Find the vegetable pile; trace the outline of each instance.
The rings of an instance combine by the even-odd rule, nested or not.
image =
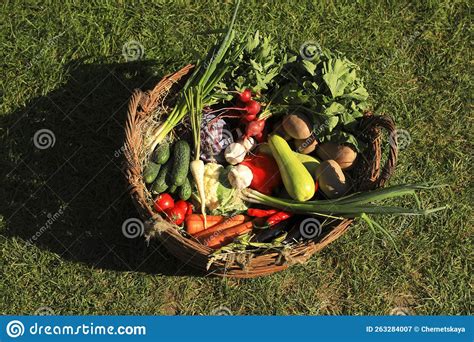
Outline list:
[[[371,229],[378,228],[383,232],[389,233],[367,215],[425,215],[444,208],[424,210],[419,207],[413,208],[390,206],[381,200],[412,194],[419,205],[415,191],[434,188],[428,186],[407,184],[364,192],[353,192],[356,187],[353,171],[366,147],[358,130],[360,118],[370,107],[368,101],[369,95],[360,76],[358,67],[341,54],[325,50],[309,60],[277,45],[271,39],[258,33],[239,35],[233,28],[238,6],[238,2],[228,30],[202,61],[197,62],[191,75],[177,95],[175,103],[144,147],[151,153],[143,171],[143,180],[154,199],[154,209],[184,235],[222,253],[228,251],[250,249],[285,248],[309,238],[298,232],[299,223],[310,217],[322,222],[323,227],[332,225],[347,217],[358,217],[366,221]],[[172,134],[178,128],[181,134]]]

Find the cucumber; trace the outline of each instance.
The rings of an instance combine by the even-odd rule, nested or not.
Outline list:
[[[191,182],[189,177],[190,176],[186,177],[185,181],[179,189],[179,192],[178,192],[180,199],[187,201],[191,196],[192,194],[192,189]]]
[[[161,167],[161,165],[153,162],[149,162],[144,169],[143,173],[143,177],[146,184],[148,184],[153,183],[157,176]]]
[[[164,164],[169,160],[170,156],[170,148],[169,143],[165,141],[160,144],[155,150],[152,158],[155,163],[160,164]]]
[[[168,190],[168,192],[174,194],[178,188],[179,187],[175,185],[171,185]]]
[[[172,185],[181,186],[185,182],[189,169],[191,150],[189,145],[185,140],[180,140],[174,145],[173,154],[173,165],[171,175],[170,177]]]
[[[168,161],[167,163],[162,166],[159,172],[157,177],[154,182],[151,188],[151,191],[158,194],[162,193],[167,190],[170,184],[169,179],[170,170],[172,165],[171,166],[171,161]]]

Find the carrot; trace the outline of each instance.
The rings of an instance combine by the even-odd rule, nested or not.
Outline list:
[[[245,215],[236,215],[234,216],[226,219],[220,223],[210,228],[206,229],[194,234],[196,238],[200,239],[205,236],[211,235],[216,232],[244,223],[244,222],[249,220],[249,217]]]
[[[233,240],[238,236],[246,233],[252,230],[254,223],[253,221],[248,221],[241,224],[222,230],[216,232],[207,236],[203,241],[204,244],[210,248],[217,249],[229,243]]]
[[[205,230],[204,219],[203,215],[197,214],[191,214],[186,217],[185,222],[186,229],[187,233],[191,234],[195,234],[201,231]],[[218,216],[206,215],[207,227],[209,228],[214,226],[224,221],[227,218],[223,216]]]

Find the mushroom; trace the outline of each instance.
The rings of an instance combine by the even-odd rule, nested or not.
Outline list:
[[[319,186],[321,190],[328,198],[333,199],[339,197],[343,195],[347,192],[348,188],[348,184],[346,180],[345,176],[341,168],[337,162],[333,160],[328,160],[321,163],[316,169],[316,179],[318,180]]]
[[[284,117],[282,123],[283,128],[288,135],[295,139],[305,139],[309,138],[312,132],[310,122],[308,118],[302,114],[289,114]]]
[[[314,134],[312,134],[306,139],[295,139],[294,142],[296,149],[297,152],[304,154],[308,154],[314,151],[315,150],[318,143]]]
[[[353,165],[355,160],[357,156],[357,152],[350,147],[345,145],[341,145],[334,143],[329,142],[320,144],[316,152],[319,158],[323,160],[335,160],[343,170],[349,169]]]

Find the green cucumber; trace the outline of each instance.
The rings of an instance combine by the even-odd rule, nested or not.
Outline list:
[[[174,194],[175,194],[175,193],[178,188],[179,187],[175,185],[171,185],[168,190],[169,193]]]
[[[185,182],[189,169],[191,150],[189,145],[185,140],[180,140],[174,145],[173,154],[173,163],[172,170],[170,178],[172,185],[181,186]]]
[[[273,156],[277,162],[284,186],[290,196],[294,199],[300,201],[306,201],[312,198],[315,192],[315,182],[312,176],[295,154],[283,137],[276,134],[273,134],[269,136],[268,140]]]
[[[161,165],[153,162],[149,162],[144,169],[143,173],[143,177],[146,184],[148,184],[153,183],[157,176],[161,167]]]
[[[192,194],[192,187],[190,178],[189,177],[186,177],[185,181],[179,189],[179,192],[178,192],[180,199],[187,201],[191,196]]]
[[[167,163],[162,166],[159,172],[157,177],[154,182],[151,188],[151,191],[155,193],[160,194],[167,190],[170,184],[169,179],[170,170],[172,165],[171,166],[171,161],[168,161]]]
[[[170,156],[170,147],[168,142],[164,141],[156,148],[153,154],[152,160],[156,163],[159,164],[164,164],[169,160]]]

